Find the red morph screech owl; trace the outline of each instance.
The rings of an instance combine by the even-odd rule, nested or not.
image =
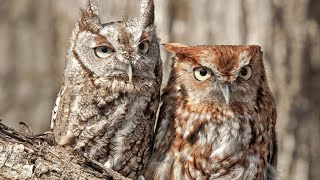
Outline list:
[[[269,89],[260,47],[255,45],[243,46],[233,46],[229,45],[219,46],[187,46],[174,43],[164,45],[167,50],[177,54],[173,59],[169,82],[163,93],[162,98],[163,103],[161,107],[156,129],[156,134],[152,156],[149,161],[145,174],[146,179],[166,180],[205,179],[217,179],[225,180],[229,179],[250,180],[267,180],[274,179],[277,161],[277,144],[275,128],[276,124],[276,109],[274,99]]]

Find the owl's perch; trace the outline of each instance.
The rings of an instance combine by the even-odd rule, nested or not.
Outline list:
[[[0,123],[0,179],[53,179],[88,179],[92,180],[105,179],[128,179],[109,169],[105,169],[104,167],[97,163],[79,156],[77,154],[58,146],[53,146],[52,140],[51,136],[46,134],[38,136],[26,136]]]

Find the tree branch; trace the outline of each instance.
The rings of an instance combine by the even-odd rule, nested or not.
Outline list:
[[[51,180],[60,179],[88,179],[92,180],[105,179],[113,179],[122,180],[129,179],[122,176],[118,173],[106,168],[98,162],[81,157],[71,149],[65,148],[58,146],[54,146],[53,139],[51,134],[45,134],[33,136],[26,136],[0,123],[0,179],[53,179]]]

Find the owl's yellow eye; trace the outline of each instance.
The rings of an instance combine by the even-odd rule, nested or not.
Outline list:
[[[198,67],[200,68],[195,68],[194,71],[194,75],[197,80],[202,81],[206,80],[212,76],[212,73],[210,69],[203,67]]]
[[[142,42],[138,45],[139,51],[140,52],[144,54],[148,53],[149,51],[149,41],[144,41]]]
[[[99,46],[101,47],[97,47],[93,50],[95,51],[95,55],[100,58],[106,58],[113,54],[115,51],[111,48],[107,46]]]
[[[239,77],[240,77],[245,80],[249,80],[252,74],[252,70],[250,66],[248,65],[243,67],[242,67],[239,73]]]

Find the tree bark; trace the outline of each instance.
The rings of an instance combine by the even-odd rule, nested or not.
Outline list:
[[[52,139],[50,134],[46,134],[34,136],[26,136],[7,127],[0,123],[0,179],[32,180],[33,179],[53,180],[68,179],[94,180],[107,179],[111,179],[124,180],[128,179],[113,171],[105,168],[100,164],[79,156],[70,149],[59,147],[61,146],[54,146]]]

